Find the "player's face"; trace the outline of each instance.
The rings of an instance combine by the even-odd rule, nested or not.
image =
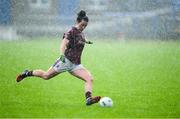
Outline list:
[[[88,24],[89,23],[83,20],[82,21],[78,23],[78,27],[80,31],[83,31],[85,29]]]

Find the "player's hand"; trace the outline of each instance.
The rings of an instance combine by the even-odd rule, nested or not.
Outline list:
[[[61,54],[60,59],[64,64],[65,62],[65,57],[66,56],[62,55]]]
[[[90,41],[86,41],[87,44],[92,44],[94,43]]]

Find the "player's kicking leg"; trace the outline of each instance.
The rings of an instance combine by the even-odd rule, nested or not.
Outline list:
[[[92,97],[92,83],[93,79],[90,73],[85,69],[77,69],[79,70],[72,71],[71,74],[85,81],[85,93],[86,101],[86,105],[91,105],[95,103],[98,103],[101,97],[99,96]]]
[[[27,77],[36,76],[34,77],[39,77],[43,79],[47,80],[57,75],[58,73],[59,75],[59,73],[55,71],[51,66],[48,71],[38,70],[31,70],[33,71],[26,70],[22,73],[17,76],[16,81],[19,82],[21,81]]]

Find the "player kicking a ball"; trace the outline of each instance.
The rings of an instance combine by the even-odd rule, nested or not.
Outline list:
[[[91,41],[86,41],[84,35],[82,31],[85,29],[88,24],[89,19],[88,18],[85,11],[81,10],[78,14],[78,16],[76,20],[76,25],[69,30],[68,32],[64,33],[62,42],[60,46],[60,49],[61,55],[54,64],[54,65],[51,66],[48,71],[38,70],[34,70],[28,71],[30,70],[25,70],[23,73],[18,75],[16,79],[17,82],[19,82],[26,78],[27,77],[36,76],[34,77],[39,77],[45,80],[51,79],[53,77],[63,72],[67,71],[74,76],[85,81],[85,91],[86,101],[86,105],[91,105],[95,103],[99,102],[99,101],[101,97],[100,96],[92,97],[92,83],[93,79],[90,73],[87,69],[85,69],[81,63],[81,56],[85,43],[89,44],[93,44],[92,43]]]

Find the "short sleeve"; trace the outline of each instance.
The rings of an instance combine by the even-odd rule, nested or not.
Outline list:
[[[72,35],[71,31],[67,31],[69,32],[64,33],[63,38],[64,40],[64,38],[70,40],[72,39]]]

